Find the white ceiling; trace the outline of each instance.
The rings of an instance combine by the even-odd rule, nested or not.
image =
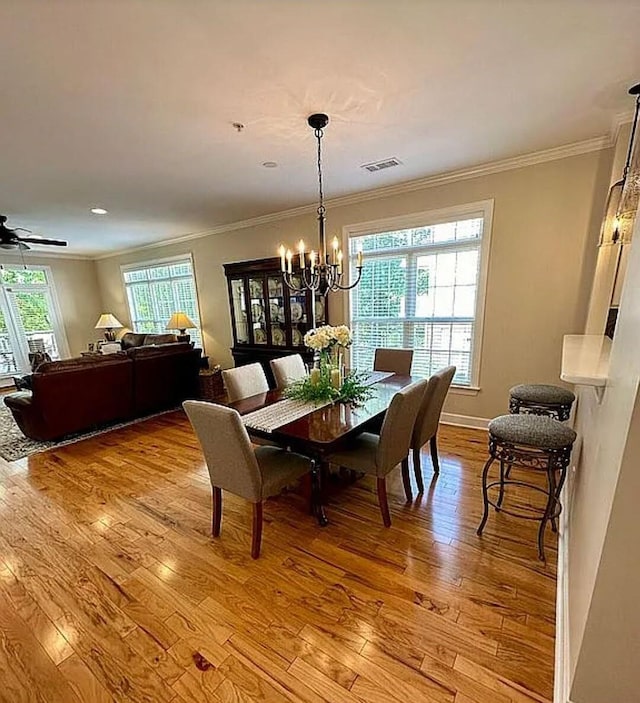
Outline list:
[[[9,225],[29,227],[41,235],[68,238],[71,252],[97,254],[207,230],[212,227],[315,202],[316,194],[314,139],[305,119],[312,111],[326,111],[332,118],[325,135],[326,195],[330,198],[608,134],[615,116],[634,107],[626,89],[640,79],[639,0],[192,0],[0,0],[0,212],[10,216]],[[359,165],[390,156],[399,157],[403,166],[371,175]],[[88,212],[93,205],[107,208],[110,215],[100,218]],[[241,134],[232,129],[234,120],[247,125]],[[265,169],[261,163],[276,160],[279,168]]]

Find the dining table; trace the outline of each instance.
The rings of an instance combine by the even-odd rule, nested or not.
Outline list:
[[[327,457],[334,452],[348,446],[351,440],[369,428],[379,426],[395,394],[404,387],[423,379],[421,377],[374,371],[368,373],[367,384],[371,386],[373,392],[371,397],[360,405],[338,402],[318,406],[308,402],[298,412],[302,415],[288,422],[288,417],[291,413],[291,401],[287,400],[283,390],[276,389],[228,403],[229,407],[236,409],[242,417],[249,436],[259,440],[268,440],[290,450],[309,457],[311,465],[311,509],[321,527],[328,525],[324,504],[323,482],[327,475],[328,463]],[[265,412],[259,413],[268,408],[268,424],[264,419]],[[261,415],[261,422],[252,420]],[[284,424],[279,424],[279,420],[284,420]]]

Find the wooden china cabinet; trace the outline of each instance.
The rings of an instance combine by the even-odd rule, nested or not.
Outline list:
[[[307,364],[312,361],[313,355],[304,345],[304,334],[315,326],[329,323],[326,297],[315,295],[315,325],[313,323],[311,292],[297,293],[285,285],[280,269],[280,258],[271,258],[225,264],[224,268],[227,279],[230,310],[234,344],[231,350],[236,366],[257,362],[262,364],[272,384],[273,380],[269,363],[271,359],[290,354],[300,353]]]

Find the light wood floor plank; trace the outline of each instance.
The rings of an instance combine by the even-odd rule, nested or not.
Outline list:
[[[552,694],[555,605],[555,536],[548,532],[548,563],[536,560],[536,525],[492,513],[482,540],[474,533],[482,512],[480,478],[486,455],[486,433],[442,426],[440,433],[441,474],[433,479],[428,453],[422,457],[426,492],[407,504],[398,471],[390,477],[388,488],[393,527],[382,526],[374,483],[368,478],[349,484],[327,483],[329,527],[319,528],[299,493],[289,490],[266,504],[262,557],[250,559],[251,507],[239,498],[225,494],[221,538],[211,539],[211,488],[200,448],[184,414],[176,412],[8,464],[0,460],[0,700],[15,703],[191,703],[238,703],[260,701],[279,703],[406,703],[407,699],[432,703],[549,703]],[[527,502],[529,495],[518,488],[509,495],[510,501]]]

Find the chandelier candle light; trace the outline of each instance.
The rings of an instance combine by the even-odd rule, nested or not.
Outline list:
[[[331,292],[353,289],[361,279],[363,264],[363,256],[361,250],[357,255],[357,278],[351,285],[343,285],[344,267],[344,255],[337,237],[332,238],[332,251],[328,254],[325,238],[326,210],[324,202],[321,141],[324,129],[330,120],[326,114],[319,113],[308,116],[308,124],[313,128],[317,143],[317,155],[319,202],[317,210],[318,218],[318,251],[312,250],[307,256],[304,240],[299,240],[297,256],[282,244],[279,249],[283,279],[286,285],[298,294],[309,290],[324,296]],[[295,259],[299,259],[299,271],[295,265]]]

